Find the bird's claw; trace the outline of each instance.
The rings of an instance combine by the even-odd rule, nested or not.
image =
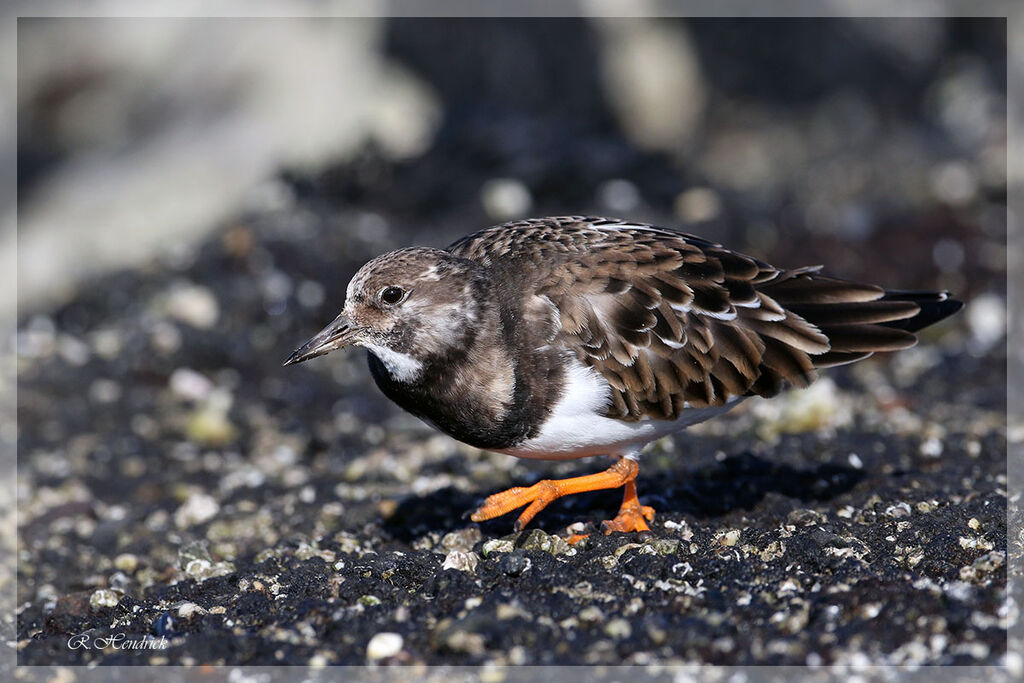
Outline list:
[[[651,530],[646,522],[653,521],[655,513],[653,507],[638,505],[624,505],[614,519],[602,522],[601,526],[602,530],[606,535],[615,532],[625,533]]]

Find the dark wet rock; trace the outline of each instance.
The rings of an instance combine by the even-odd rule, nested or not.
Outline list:
[[[508,554],[501,557],[498,561],[498,567],[501,572],[510,577],[518,577],[532,567],[532,562],[525,552],[519,551],[513,551]]]

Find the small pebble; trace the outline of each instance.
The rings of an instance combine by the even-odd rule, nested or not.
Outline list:
[[[393,657],[400,653],[404,644],[403,638],[400,634],[389,632],[382,632],[374,635],[367,644],[366,653],[367,660],[376,661]]]
[[[510,553],[514,548],[514,542],[510,539],[492,539],[483,543],[482,550],[484,557],[487,557],[493,553]]]
[[[218,502],[206,493],[197,492],[191,494],[185,502],[178,509],[174,514],[175,525],[180,529],[188,528],[208,521],[216,516],[220,509]]]
[[[214,387],[213,382],[205,376],[189,368],[176,368],[171,375],[168,384],[172,393],[181,398],[198,402],[207,398]]]
[[[477,656],[482,655],[485,651],[485,640],[483,635],[479,633],[473,633],[460,629],[456,629],[447,636],[444,641],[446,647],[454,652],[458,652]]]
[[[640,194],[635,184],[628,180],[622,179],[613,179],[605,182],[598,188],[599,201],[614,213],[623,214],[634,210],[640,202]]]
[[[199,559],[210,561],[212,559],[205,541],[193,541],[183,545],[178,552],[178,565],[182,570],[186,567],[188,563],[194,560]]]
[[[822,513],[809,509],[801,508],[790,511],[787,516],[787,522],[796,526],[807,526],[813,524],[820,524],[825,522],[827,518]]]
[[[178,607],[178,617],[185,619],[191,619],[193,616],[207,614],[207,610],[192,602],[185,602]]]
[[[299,303],[302,307],[309,309],[314,309],[320,306],[324,302],[325,294],[323,286],[318,283],[309,280],[301,282],[296,292],[296,296]]]
[[[488,215],[495,220],[504,221],[525,216],[534,202],[528,188],[520,180],[505,178],[488,180],[481,189],[481,202]]]
[[[545,532],[539,529],[532,529],[521,534],[515,539],[515,545],[525,550],[540,550],[555,555],[559,555],[569,553],[571,548],[564,540],[557,536]]]
[[[169,316],[194,327],[201,329],[211,329],[219,319],[220,313],[218,302],[212,291],[205,287],[196,285],[181,285],[173,288],[162,297],[157,307]]]
[[[721,211],[721,202],[717,193],[712,188],[690,188],[677,196],[674,206],[675,214],[682,220],[689,223],[701,222],[711,220],[718,216]]]
[[[133,582],[125,573],[118,571],[111,575],[108,580],[108,587],[120,593],[126,593]]]
[[[475,552],[466,552],[459,550],[452,550],[446,557],[441,569],[453,569],[472,573],[475,572],[480,558]]]
[[[509,576],[517,577],[529,570],[532,565],[531,560],[519,551],[515,551],[501,557],[498,563],[499,570]]]
[[[441,540],[440,547],[445,550],[459,550],[465,552],[470,551],[476,543],[481,540],[482,534],[479,528],[474,526],[459,530],[450,532],[444,535]]]
[[[150,344],[154,351],[163,356],[171,356],[180,350],[182,343],[182,338],[181,333],[176,325],[164,320],[162,320],[154,325],[150,337]]]
[[[115,591],[108,589],[98,589],[91,594],[89,602],[90,606],[94,609],[107,608],[116,606],[120,600],[120,595]]]
[[[58,340],[57,351],[62,359],[69,364],[78,367],[85,365],[88,361],[91,353],[90,347],[84,342],[74,337],[65,334],[60,336]]]
[[[887,507],[884,513],[888,516],[895,518],[903,518],[911,516],[912,510],[909,504],[902,501],[894,505]]]
[[[237,430],[225,411],[209,404],[205,404],[190,415],[186,423],[185,432],[190,441],[204,446],[215,447],[227,445],[235,439]]]
[[[923,441],[919,448],[921,455],[928,457],[939,457],[942,453],[944,449],[942,441],[937,438],[933,437]]]
[[[718,543],[724,546],[730,547],[735,545],[740,538],[741,532],[735,529],[731,529],[718,536]]]
[[[608,622],[605,628],[605,633],[613,638],[620,639],[629,638],[632,632],[631,626],[628,621],[622,618],[615,618]]]
[[[114,567],[121,571],[131,573],[137,569],[138,565],[138,558],[133,554],[125,553],[117,556],[114,560]]]
[[[122,344],[122,336],[116,329],[100,329],[92,333],[90,337],[92,349],[97,355],[106,360],[110,360],[121,354]]]
[[[1005,337],[1007,328],[1007,307],[1006,300],[998,294],[988,293],[977,297],[968,303],[964,310],[971,336],[971,344],[969,349],[973,355],[980,356],[988,352],[1000,341]]]
[[[187,544],[180,549],[178,555],[178,565],[188,578],[201,582],[211,578],[232,573],[235,569],[233,563],[224,561],[216,562],[212,560],[204,542],[196,541]]]
[[[111,404],[116,402],[122,395],[122,390],[120,385],[111,379],[101,378],[92,382],[89,388],[89,397],[94,403],[101,404]]]
[[[647,544],[659,555],[670,555],[676,553],[680,544],[680,541],[676,539],[654,539]]]

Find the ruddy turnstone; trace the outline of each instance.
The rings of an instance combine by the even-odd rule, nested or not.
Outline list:
[[[353,344],[367,349],[371,374],[382,391],[398,405],[456,439],[473,446],[525,458],[568,459],[599,455],[617,456],[615,464],[601,473],[513,488],[490,496],[470,517],[477,522],[527,506],[514,525],[518,531],[555,498],[587,491],[625,487],[618,516],[602,524],[605,533],[647,530],[655,512],[638,501],[635,484],[640,450],[649,442],[725,412],[750,396],[772,397],[788,386],[804,387],[814,380],[817,370],[912,346],[917,341],[914,332],[954,313],[963,305],[943,292],[890,290],[824,276],[820,266],[782,269],[695,236],[653,226],[606,218],[571,216],[516,221],[478,231],[443,249],[412,247],[390,252],[368,262],[352,277],[341,314],[287,358],[285,365],[301,362]]]

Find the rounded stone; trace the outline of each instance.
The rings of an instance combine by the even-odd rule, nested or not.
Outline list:
[[[390,658],[395,656],[401,652],[404,642],[403,637],[399,634],[391,632],[382,632],[374,635],[367,644],[366,653],[367,660],[374,661]]]

